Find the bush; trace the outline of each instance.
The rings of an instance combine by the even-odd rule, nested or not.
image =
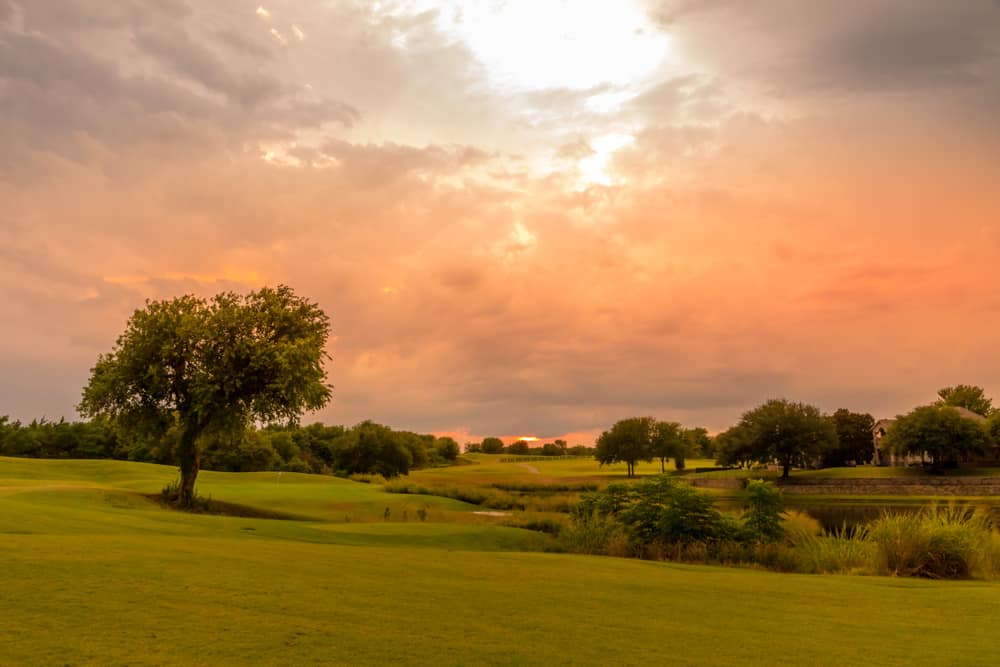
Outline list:
[[[990,576],[996,572],[992,555],[996,539],[990,520],[982,513],[974,510],[954,508],[937,508],[910,515],[884,515],[871,524],[868,532],[874,545],[877,571],[883,574],[932,578],[968,578],[975,575]]]
[[[628,538],[622,526],[611,517],[597,512],[587,515],[575,514],[572,521],[559,532],[559,544],[569,552],[584,554],[624,556],[628,554]]]
[[[746,533],[736,521],[724,516],[713,507],[711,497],[685,484],[678,483],[668,476],[663,475],[637,484],[611,484],[602,492],[585,496],[572,511],[573,522],[583,530],[596,521],[596,517],[615,523],[629,540],[631,551],[639,555],[671,553],[670,545],[700,542],[715,542],[729,540],[745,541]]]
[[[792,533],[790,542],[793,548],[795,572],[814,574],[834,573],[841,574],[870,573],[873,556],[873,545],[867,538],[867,531],[863,526],[852,530],[846,526],[826,536],[800,532]]]
[[[747,506],[746,513],[744,517],[744,525],[756,541],[773,542],[780,538],[783,533],[780,516],[782,508],[781,491],[774,484],[761,480],[748,480],[745,493]]]

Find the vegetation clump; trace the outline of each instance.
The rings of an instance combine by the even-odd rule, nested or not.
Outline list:
[[[559,533],[561,546],[569,552],[763,567],[785,572],[861,574],[933,578],[938,579],[993,578],[1000,574],[1000,535],[985,512],[964,507],[935,507],[911,514],[886,513],[869,525],[846,526],[823,535],[816,521],[796,512],[783,513],[780,490],[767,481],[749,480],[744,497],[744,509],[740,518],[715,510],[710,496],[664,475],[635,484],[610,484],[604,491],[586,496],[572,511],[570,524]]]

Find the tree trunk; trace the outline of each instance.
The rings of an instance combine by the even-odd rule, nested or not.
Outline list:
[[[786,461],[782,463],[783,467],[782,478],[788,478],[790,473],[791,463],[792,462]]]
[[[663,457],[660,458],[661,462],[661,473],[665,473],[665,458]]]
[[[178,503],[182,507],[190,507],[195,497],[195,483],[200,467],[200,453],[197,441],[200,434],[198,429],[188,425],[182,432],[177,449],[177,455],[179,460],[181,476]]]

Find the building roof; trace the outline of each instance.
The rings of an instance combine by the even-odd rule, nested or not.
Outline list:
[[[975,412],[963,407],[955,406],[951,406],[956,410],[964,417],[980,423],[987,421],[987,418]]]

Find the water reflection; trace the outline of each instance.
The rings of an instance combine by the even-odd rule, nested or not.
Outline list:
[[[798,504],[786,502],[786,508],[799,510],[808,514],[817,520],[825,532],[838,531],[846,528],[849,532],[858,526],[866,524],[880,517],[885,512],[900,514],[913,514],[930,507],[958,507],[981,508],[989,512],[995,524],[1000,524],[1000,505],[997,500],[991,499],[987,500],[981,499],[967,500],[961,499],[947,502],[916,501],[906,502],[850,502],[810,503]]]

